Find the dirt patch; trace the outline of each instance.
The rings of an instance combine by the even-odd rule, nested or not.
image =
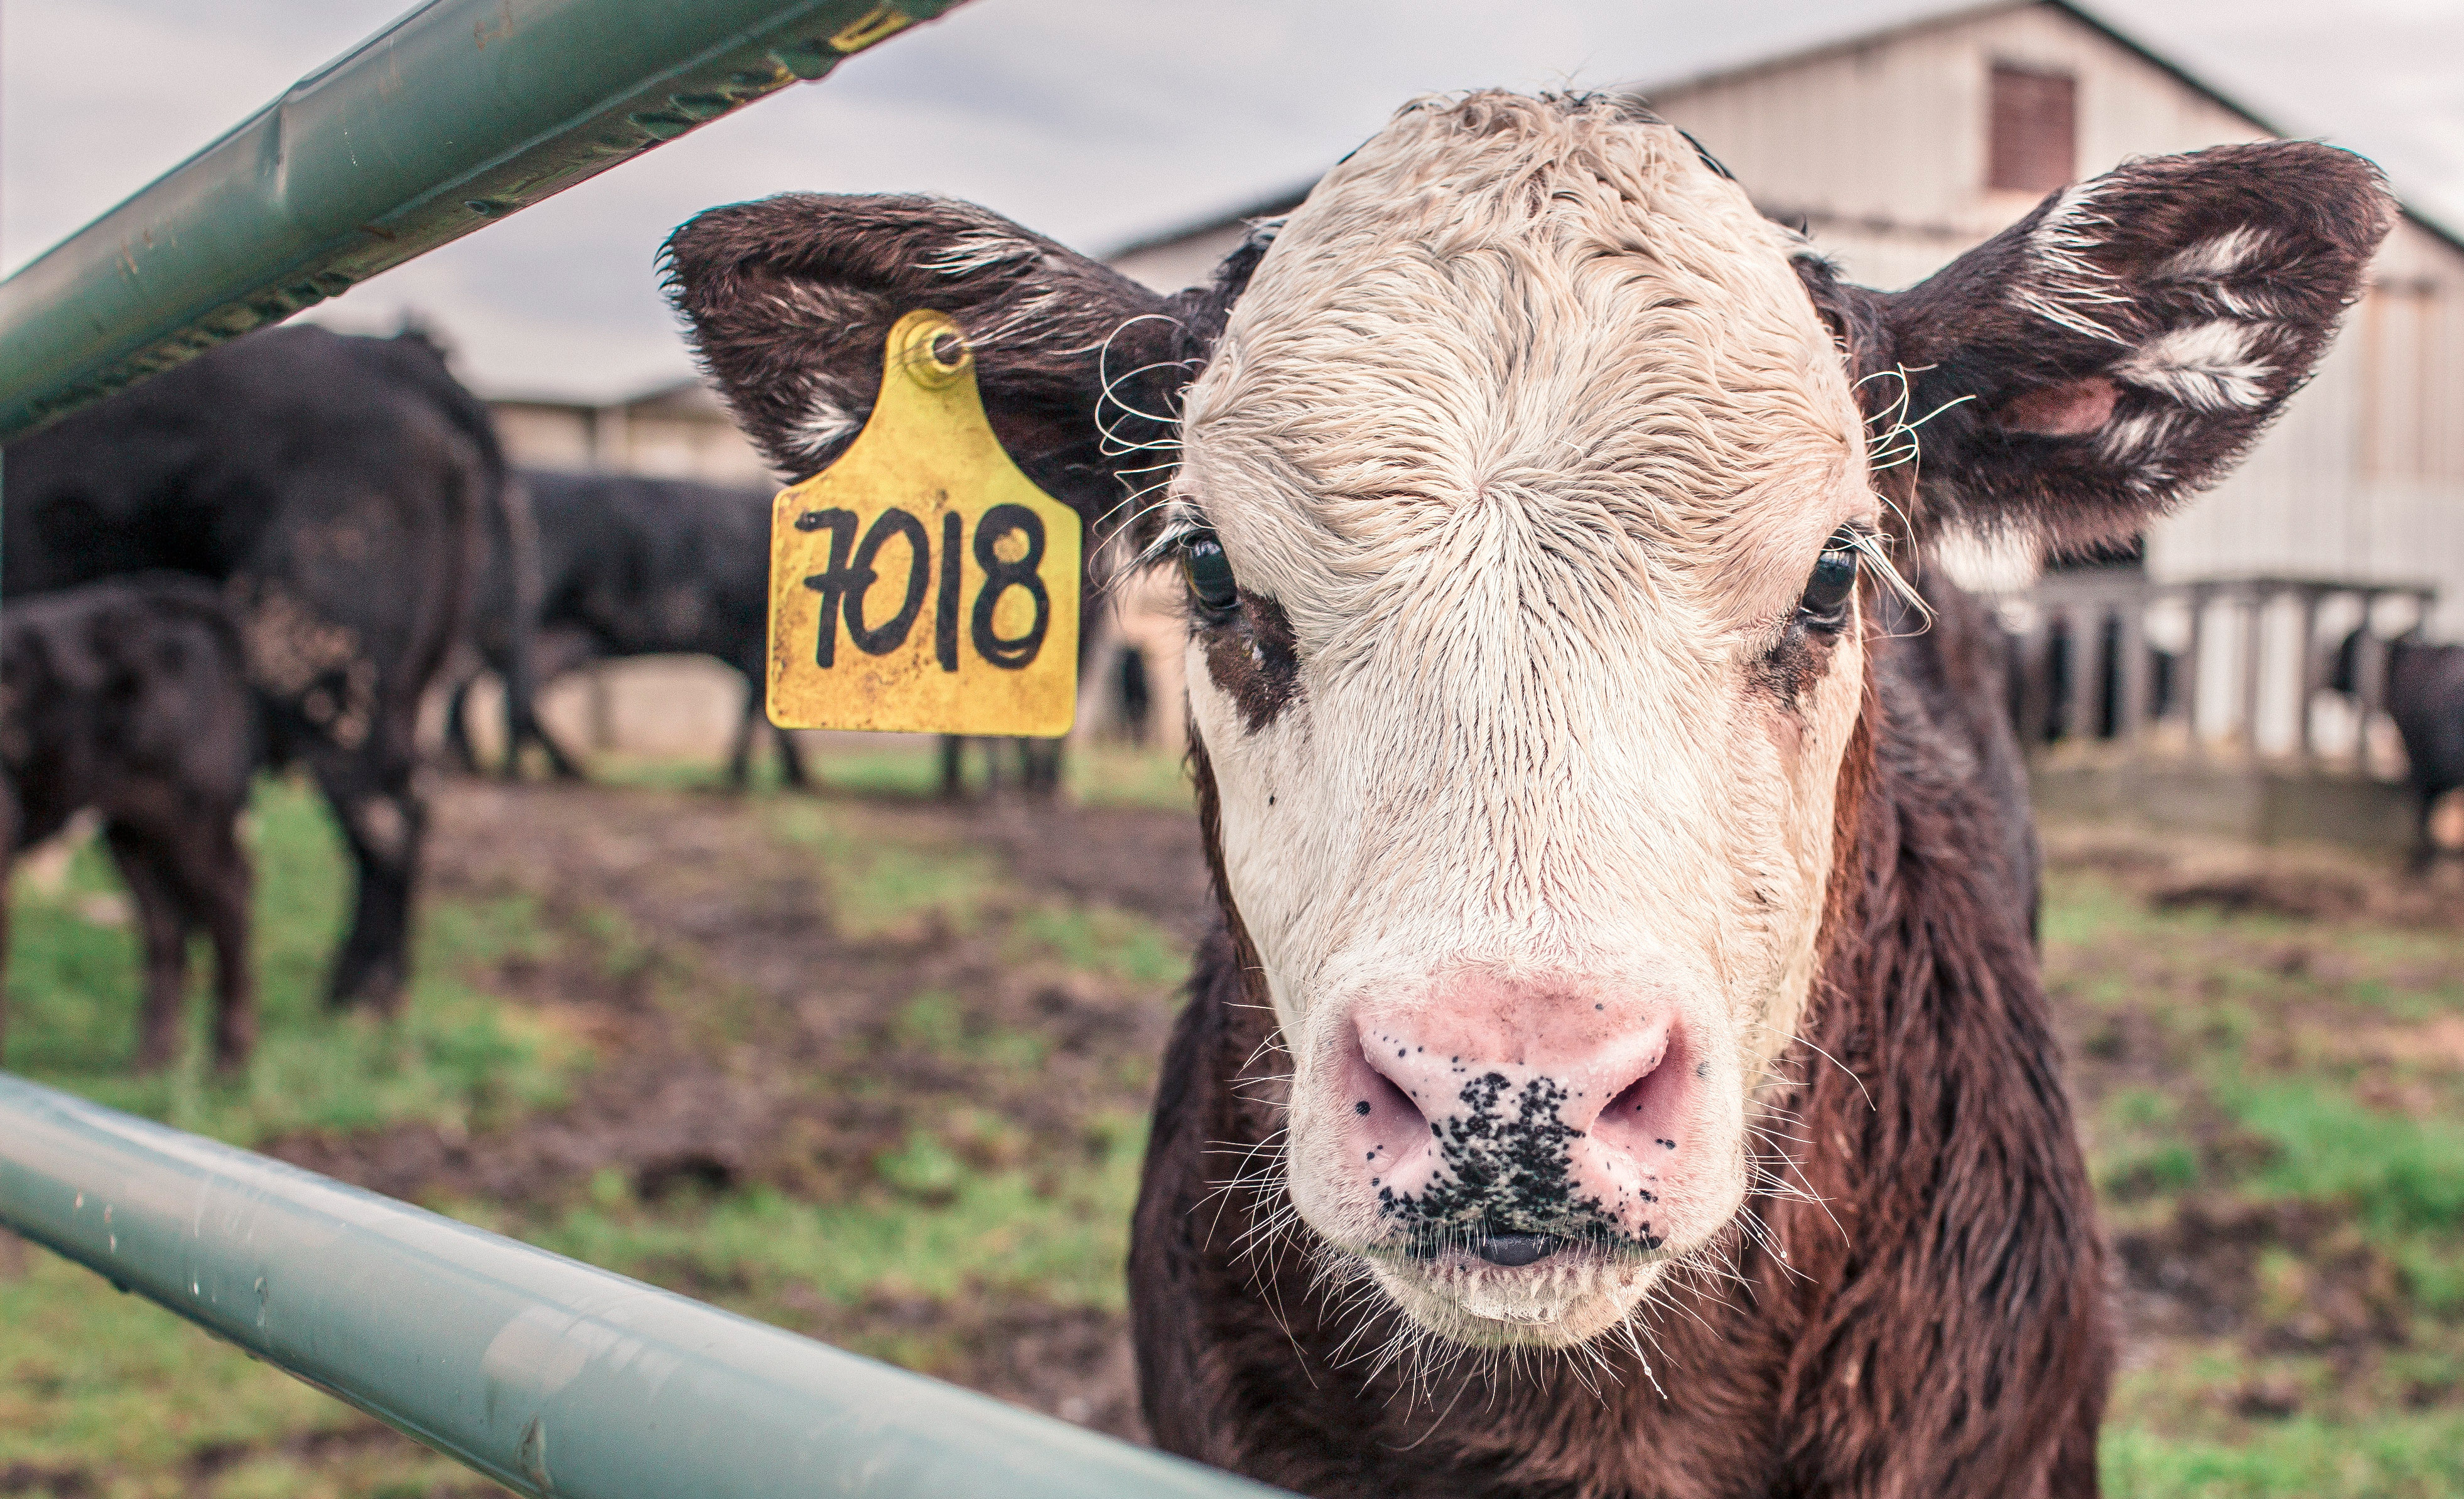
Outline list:
[[[1054,809],[1038,812],[1012,806],[993,808],[977,824],[995,837],[1020,878],[1031,885],[1046,886],[1073,899],[1119,906],[1161,923],[1195,944],[1214,912],[1197,818],[1186,812],[1161,813],[1121,809]]]
[[[443,898],[522,898],[538,914],[541,953],[472,977],[588,1041],[597,1058],[567,1104],[499,1130],[463,1135],[426,1123],[366,1133],[291,1136],[268,1147],[294,1163],[402,1199],[478,1201],[544,1216],[619,1185],[640,1203],[759,1185],[800,1202],[831,1202],[868,1191],[931,1192],[889,1166],[923,1134],[967,1168],[1051,1171],[1103,1157],[1124,1118],[1143,1118],[1177,980],[1090,971],[1039,931],[1106,907],[1133,913],[1189,944],[1206,921],[1206,879],[1193,817],[1184,813],[824,800],[816,836],[781,836],[779,817],[812,816],[813,804],[597,787],[506,787],[466,780],[444,785],[434,802],[430,891]],[[940,1376],[1121,1436],[1138,1432],[1124,1318],[1112,1313],[1001,1300],[973,1293],[953,1299],[888,1298],[840,1308],[804,1296],[805,1331],[837,1343],[929,1345]],[[929,906],[863,939],[844,936],[832,903],[834,862],[886,847],[908,858],[1001,866],[957,917]],[[723,1294],[679,1269],[678,1290]]]
[[[0,1468],[0,1496],[37,1495],[52,1499],[82,1499],[102,1492],[94,1473],[86,1469],[45,1466],[29,1464],[18,1464]]]
[[[2391,925],[2446,929],[2464,926],[2464,869],[2452,862],[2426,874],[2412,874],[2392,858],[2376,858],[2321,845],[2271,849],[2218,839],[2152,835],[2111,825],[2052,825],[2042,830],[2042,844],[2049,870],[2101,874],[2162,910],[2199,908],[2315,923],[2368,922]]]
[[[2239,870],[2231,872],[2160,877],[2148,896],[2152,905],[2168,910],[2204,906],[2237,914],[2263,914],[2306,921],[2344,920],[2360,915],[2370,904],[2370,888],[2362,879],[2326,871]]]
[[[2191,1197],[2179,1202],[2161,1226],[2117,1233],[2114,1246],[2125,1275],[2132,1333],[2141,1337],[2165,1335],[2236,1337],[2253,1353],[2354,1353],[2402,1346],[2408,1339],[2408,1302],[2398,1266],[2365,1240],[2345,1211],[2317,1204],[2260,1204],[2217,1197]]]
[[[299,1434],[275,1445],[211,1444],[192,1451],[187,1463],[184,1491],[200,1499],[211,1493],[221,1476],[243,1464],[279,1456],[310,1468],[397,1468],[411,1465],[426,1455],[426,1449],[375,1420],[363,1420],[342,1427]],[[392,1482],[383,1491],[406,1499],[500,1499],[506,1490],[473,1474],[460,1479],[435,1482],[421,1488]]]

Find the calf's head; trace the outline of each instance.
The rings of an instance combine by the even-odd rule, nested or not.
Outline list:
[[[1875,703],[1866,673],[1894,571],[1946,527],[2005,529],[2065,544],[2117,538],[2221,471],[2310,368],[2390,218],[2374,172],[2355,157],[2280,142],[2139,163],[2062,194],[1925,284],[1888,296],[1845,286],[1681,133],[1619,100],[1482,95],[1413,104],[1199,289],[1165,299],[983,211],[934,199],[787,197],[704,213],[670,242],[672,287],[709,365],[755,438],[791,474],[823,467],[862,424],[891,322],[916,306],[948,312],[968,333],[995,427],[1038,482],[1189,579],[1191,714],[1227,910],[1290,1060],[1283,1147],[1290,1200],[1309,1231],[1432,1332],[1471,1344],[1573,1344],[1625,1319],[1670,1262],[1718,1245],[1752,1191],[1756,1111],[1815,993],[1844,765]]]

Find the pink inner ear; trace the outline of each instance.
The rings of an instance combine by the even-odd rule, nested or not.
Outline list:
[[[2007,429],[2047,436],[2077,436],[2097,432],[2109,421],[2120,391],[2114,381],[2102,376],[2087,376],[2026,392],[2005,402],[1996,415],[1997,423]]]

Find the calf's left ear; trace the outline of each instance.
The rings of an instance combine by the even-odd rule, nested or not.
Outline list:
[[[2059,549],[2127,540],[2152,514],[2220,479],[2308,375],[2362,288],[2369,260],[2397,214],[2376,168],[2360,157],[2312,142],[2268,141],[2143,160],[2053,195],[2017,224],[1907,292],[1875,297],[1837,319],[1858,358],[1868,411],[1886,410],[1901,395],[1893,368],[1905,372],[1908,421],[1933,414],[1918,435],[1917,496],[1928,526],[1949,521],[2028,532]],[[1812,276],[1816,301],[1833,293]]]
[[[931,197],[789,195],[704,211],[673,233],[663,250],[669,291],[703,361],[742,427],[781,473],[798,479],[821,470],[842,454],[869,418],[881,381],[886,337],[900,315],[924,308],[949,315],[968,339],[987,417],[1006,450],[1040,487],[1078,510],[1099,534],[1129,494],[1154,484],[1168,454],[1176,399],[1222,319],[1207,300],[1222,287],[1164,298],[1091,260],[976,206]]]

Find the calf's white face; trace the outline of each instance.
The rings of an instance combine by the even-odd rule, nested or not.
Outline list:
[[[1751,1097],[1805,1006],[1831,854],[1835,780],[1859,711],[1864,667],[1855,601],[1808,614],[1809,580],[1823,571],[1834,605],[1854,571],[1837,537],[1871,532],[1879,511],[1842,359],[1787,258],[1793,244],[1677,131],[1615,108],[1490,96],[1409,111],[1324,181],[1274,239],[1183,407],[1183,450],[1167,520],[1193,576],[1192,708],[1219,795],[1224,870],[1291,1057],[1287,1160],[1292,1203],[1318,1237],[1359,1261],[1428,1330],[1468,1343],[1574,1343],[1624,1318],[1666,1264],[1719,1238],[1747,1194]]]

